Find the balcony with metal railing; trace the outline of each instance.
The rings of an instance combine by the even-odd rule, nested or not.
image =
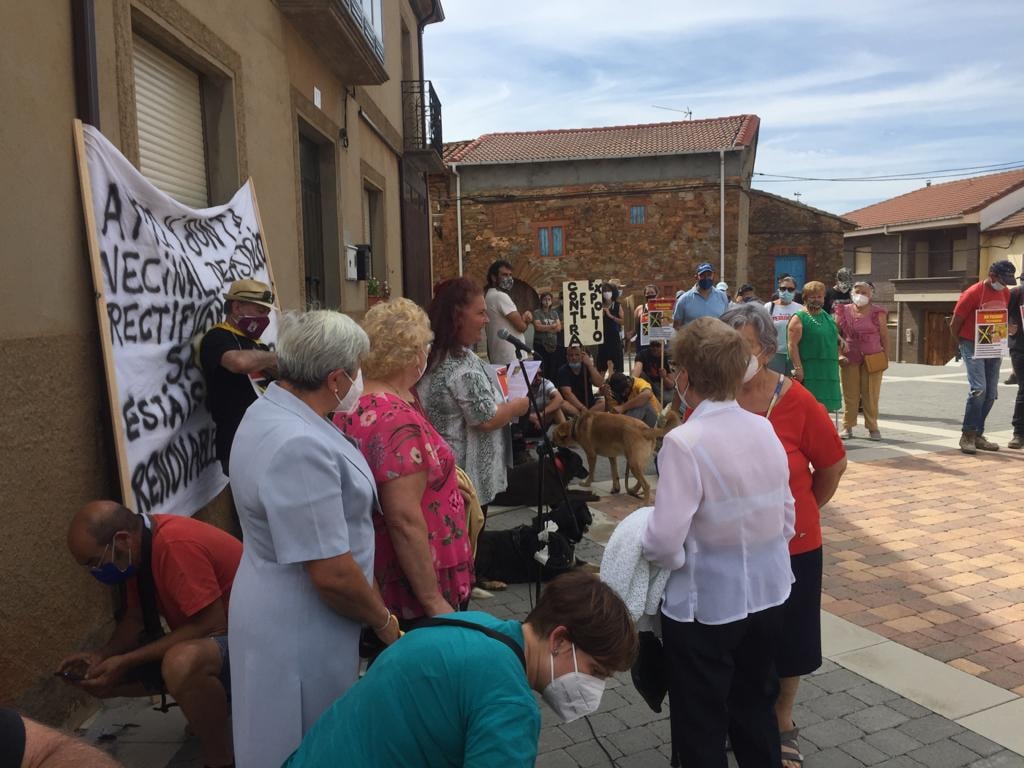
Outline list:
[[[388,80],[381,26],[381,0],[275,0],[276,5],[298,31],[321,56],[344,83],[354,85],[378,85]]]
[[[443,170],[442,154],[443,150],[441,104],[429,80],[402,81],[403,127],[405,156],[423,171],[432,172]]]

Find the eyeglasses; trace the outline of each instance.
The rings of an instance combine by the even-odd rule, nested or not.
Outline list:
[[[107,553],[113,545],[113,540],[107,544],[98,559],[92,559],[82,566],[92,571],[97,571],[101,569],[107,558]],[[112,553],[111,551],[111,562],[112,560]]]

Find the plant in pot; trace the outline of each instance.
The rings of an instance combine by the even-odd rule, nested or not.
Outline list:
[[[372,306],[380,302],[385,301],[390,297],[390,290],[386,280],[381,281],[374,277],[370,277],[367,281],[367,307]]]

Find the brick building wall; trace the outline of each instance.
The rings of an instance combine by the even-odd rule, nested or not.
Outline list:
[[[829,286],[834,283],[835,273],[843,264],[844,232],[854,228],[854,224],[839,217],[803,204],[753,189],[750,193],[750,210],[748,235],[749,249],[749,267],[747,281],[753,285],[757,296],[767,299],[775,291],[775,257],[787,255],[804,255],[806,262],[806,280],[819,280]]]
[[[664,182],[578,185],[537,188],[511,194],[506,190],[463,195],[462,210],[463,272],[481,281],[489,264],[500,257],[510,260],[518,271],[528,270],[535,287],[556,287],[566,278],[618,278],[639,291],[646,282],[670,283],[679,288],[689,288],[696,265],[704,261],[719,264],[719,186],[705,181],[682,180],[665,190]],[[435,175],[430,178],[434,272],[435,281],[458,275],[456,197],[448,176]],[[735,282],[741,192],[734,178],[726,184],[726,281]],[[543,257],[539,253],[537,229],[541,227],[562,226],[564,234],[564,255]],[[630,212],[634,206],[644,206],[644,224],[631,223]]]

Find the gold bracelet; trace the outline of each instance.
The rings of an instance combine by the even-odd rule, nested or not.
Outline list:
[[[386,629],[389,625],[394,615],[390,610],[391,609],[386,608],[387,613],[387,617],[384,623],[378,628],[374,628],[374,632],[378,634]]]

